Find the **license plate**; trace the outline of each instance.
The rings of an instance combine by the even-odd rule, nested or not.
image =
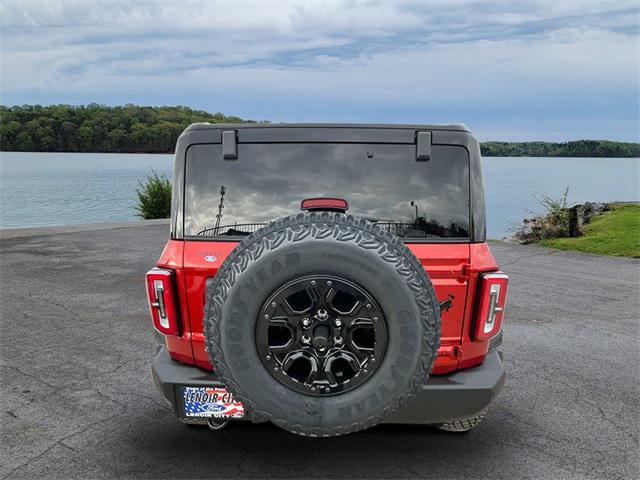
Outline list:
[[[234,399],[233,394],[223,388],[213,387],[183,387],[183,396],[185,417],[205,417],[228,418],[238,419],[244,417],[244,408],[242,404]]]

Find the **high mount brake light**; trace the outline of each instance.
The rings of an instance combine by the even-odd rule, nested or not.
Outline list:
[[[349,207],[348,203],[345,199],[337,198],[309,198],[303,200],[300,206],[301,210],[318,210],[341,211],[344,213]]]
[[[177,309],[177,304],[175,300],[174,277],[172,270],[157,268],[153,268],[147,272],[146,276],[147,286],[147,292],[150,310],[154,326],[160,333],[167,335],[175,335],[179,333],[179,327]]]
[[[490,273],[481,274],[479,288],[479,299],[477,309],[475,333],[475,339],[480,340],[486,340],[492,338],[500,332],[504,313],[509,278],[504,272],[494,272]]]

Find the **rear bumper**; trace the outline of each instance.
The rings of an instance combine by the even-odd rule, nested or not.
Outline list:
[[[384,423],[415,424],[429,424],[470,417],[486,409],[504,385],[505,371],[501,354],[495,350],[489,352],[482,364],[474,368],[463,370],[446,375],[429,377],[413,401],[400,412],[386,419]],[[182,399],[178,394],[180,386],[222,387],[223,385],[215,374],[196,367],[184,365],[172,360],[165,347],[161,347],[154,358],[152,368],[153,379],[156,386],[171,406],[177,416],[184,421]]]

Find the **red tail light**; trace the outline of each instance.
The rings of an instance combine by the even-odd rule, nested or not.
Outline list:
[[[500,332],[503,318],[509,279],[507,275],[502,272],[493,272],[480,275],[479,293],[476,318],[475,339],[480,340],[485,340],[493,337]]]
[[[147,286],[147,292],[151,314],[154,326],[159,332],[168,335],[174,335],[179,333],[178,311],[175,299],[174,278],[173,272],[169,270],[157,268],[153,268],[147,272],[146,276]]]

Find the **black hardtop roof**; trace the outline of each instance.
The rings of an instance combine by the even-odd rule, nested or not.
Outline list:
[[[186,130],[223,129],[237,129],[260,128],[306,128],[321,129],[326,128],[337,129],[393,129],[416,130],[433,130],[470,132],[467,126],[461,123],[443,124],[388,124],[346,123],[234,123],[216,123],[203,122],[191,124]]]
[[[486,237],[484,198],[481,169],[481,158],[479,144],[469,129],[463,124],[426,125],[323,123],[247,123],[237,124],[215,123],[193,123],[178,138],[175,154],[172,205],[171,237],[175,239],[183,238],[183,216],[184,176],[188,150],[191,145],[222,145],[224,151],[226,137],[230,155],[224,159],[238,159],[237,146],[242,144],[283,143],[378,143],[407,145],[416,144],[416,159],[422,161],[428,159],[430,154],[422,157],[422,149],[439,148],[443,146],[452,146],[466,148],[469,157],[471,197],[470,201],[471,215],[471,242],[483,242]]]

